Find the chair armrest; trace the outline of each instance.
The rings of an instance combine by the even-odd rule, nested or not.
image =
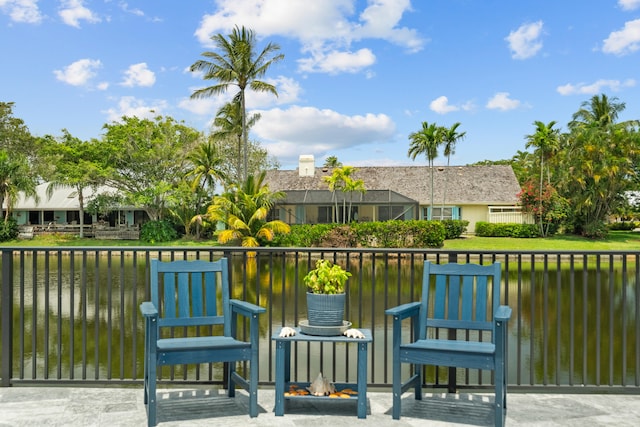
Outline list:
[[[510,318],[512,314],[512,309],[508,306],[507,306],[501,305],[503,306],[499,306],[498,310],[496,311],[495,318],[496,321],[508,321]]]
[[[154,304],[152,302],[148,301],[140,304],[140,310],[143,316],[148,318],[153,317],[157,317],[158,315],[158,311]]]
[[[230,302],[233,311],[238,313],[246,317],[250,317],[255,314],[260,314],[266,312],[266,309],[257,305],[248,302],[235,299],[231,299]]]
[[[400,320],[410,317],[417,316],[419,312],[421,303],[419,302],[411,302],[385,310],[385,314],[390,315],[396,317]]]

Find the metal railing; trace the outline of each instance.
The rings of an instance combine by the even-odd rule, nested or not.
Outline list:
[[[215,259],[224,256],[231,260],[232,297],[249,300],[268,309],[260,321],[260,384],[271,385],[274,381],[274,348],[269,338],[282,326],[294,326],[305,317],[303,277],[317,257],[331,258],[351,270],[345,316],[355,327],[372,329],[374,340],[370,347],[368,383],[373,387],[388,387],[391,383],[391,325],[383,310],[419,298],[423,260],[438,262],[501,262],[503,266],[503,302],[514,308],[509,327],[508,381],[511,388],[528,389],[625,392],[640,393],[640,252],[462,251],[396,249],[262,248],[143,247],[4,247],[2,251],[0,385],[39,383],[137,384],[141,382],[144,328],[137,306],[148,298],[149,259]],[[292,381],[312,381],[319,370],[335,382],[352,382],[356,373],[354,353],[342,344],[300,344],[293,349]],[[163,381],[222,383],[222,368],[216,364],[162,369]],[[481,388],[492,384],[491,372],[459,369],[456,378],[459,387]],[[425,383],[436,388],[447,383],[447,368],[427,367]]]

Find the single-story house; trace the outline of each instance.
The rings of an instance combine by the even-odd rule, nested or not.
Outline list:
[[[77,234],[80,228],[80,208],[78,194],[74,188],[68,187],[55,187],[50,196],[46,193],[50,183],[42,183],[36,187],[37,200],[31,197],[24,197],[24,193],[20,194],[12,210],[12,215],[23,232],[31,234],[42,232],[72,233]],[[116,228],[120,229],[131,228],[139,229],[139,226],[149,219],[144,210],[123,206],[111,212],[105,218],[90,214],[86,211],[88,202],[98,194],[114,194],[116,190],[107,186],[102,186],[95,190],[88,188],[83,192],[85,209],[83,221],[85,235],[92,236],[107,233],[109,228]],[[3,210],[6,213],[6,206],[2,206]]]
[[[527,222],[527,216],[522,214],[517,194],[522,190],[510,165],[471,166],[435,166],[433,180],[433,203],[432,207],[431,175],[429,166],[357,167],[351,178],[363,181],[366,192],[331,192],[324,178],[332,175],[332,168],[315,167],[312,156],[301,156],[298,170],[269,170],[264,178],[271,191],[283,191],[287,196],[277,203],[274,216],[290,224],[342,222],[344,217],[359,221],[381,221],[393,219],[405,220],[416,219],[460,219],[469,221],[468,232],[473,232],[477,221],[486,221],[495,223],[516,222]]]

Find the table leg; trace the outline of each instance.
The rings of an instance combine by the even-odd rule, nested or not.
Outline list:
[[[368,347],[368,343],[358,343],[357,366],[357,377],[358,399],[357,403],[358,407],[357,410],[358,418],[365,419],[367,412],[367,379]]]
[[[286,367],[289,363],[286,363],[286,350],[287,344],[282,341],[276,341],[276,354],[275,377],[275,407],[274,411],[276,416],[284,416],[284,389],[287,372]]]

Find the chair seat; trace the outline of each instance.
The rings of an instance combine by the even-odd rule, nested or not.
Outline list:
[[[175,338],[159,339],[157,342],[157,348],[159,352],[176,351],[184,352],[185,351],[207,350],[224,349],[235,349],[250,348],[252,343],[237,340],[231,337],[221,336],[206,336],[204,337],[197,337]]]
[[[424,350],[448,352],[473,353],[490,355],[495,353],[495,345],[490,342],[475,342],[435,339],[426,339],[424,340],[420,340],[407,344],[400,345],[401,350],[405,349],[418,350]]]

